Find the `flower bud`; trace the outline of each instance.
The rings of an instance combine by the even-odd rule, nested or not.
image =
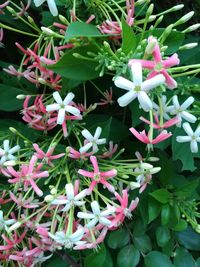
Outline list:
[[[198,47],[198,43],[190,43],[185,45],[184,45],[180,47],[179,46],[179,50],[183,50],[192,49],[196,47],[197,45]]]
[[[24,95],[20,94],[22,95],[18,95],[15,97],[19,100],[22,100],[26,98],[27,95]]]
[[[11,161],[7,161],[2,164],[7,167],[12,166],[18,165],[16,164],[18,163],[14,160],[9,160]]]
[[[159,172],[160,172],[161,168],[162,167],[156,167],[154,168],[149,170],[150,172],[150,174],[155,174]]]
[[[58,17],[61,22],[66,25],[70,24],[69,23],[66,18],[62,15],[59,15]]]
[[[22,224],[21,222],[17,222],[15,223],[10,227],[8,228],[8,232],[11,232],[19,228]]]
[[[171,11],[177,11],[181,10],[184,6],[184,4],[181,4],[177,5],[171,8]]]
[[[194,24],[183,31],[183,33],[186,33],[191,32],[196,30],[200,27],[200,23],[196,24]]]
[[[153,167],[154,166],[148,163],[141,163],[140,166],[142,169],[152,169]]]
[[[49,36],[51,36],[55,34],[52,30],[46,27],[41,27],[42,32]]]
[[[47,195],[47,197],[46,195],[44,199],[48,204],[48,202],[52,202],[54,199],[55,198],[51,195]]]
[[[157,43],[157,41],[154,37],[148,44],[145,51],[146,54],[151,55],[153,52]]]
[[[190,12],[179,19],[174,25],[176,26],[184,23],[188,21],[193,17],[194,13],[194,11],[192,11]]]
[[[41,84],[45,85],[46,83],[46,81],[42,78],[38,78],[38,82]]]
[[[56,195],[57,193],[57,189],[56,188],[52,188],[50,192],[52,195]]]
[[[140,186],[140,183],[136,182],[130,182],[129,186],[130,184],[130,189],[133,190],[139,188],[140,188],[141,184]]]

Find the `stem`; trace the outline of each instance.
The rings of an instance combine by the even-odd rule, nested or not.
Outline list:
[[[0,23],[0,27],[5,29],[20,33],[26,35],[34,37],[38,37],[39,35],[34,34],[23,31],[21,31],[17,29],[10,27],[4,24]]]

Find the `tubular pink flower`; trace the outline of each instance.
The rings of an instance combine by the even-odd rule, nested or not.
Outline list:
[[[144,60],[135,59],[129,60],[129,65],[131,65],[135,62],[141,62],[143,68],[146,68],[153,71],[149,74],[148,79],[154,77],[159,74],[163,74],[166,80],[166,83],[169,89],[173,89],[177,87],[177,84],[175,80],[168,74],[167,69],[179,64],[181,62],[180,61],[177,54],[174,54],[170,57],[165,60],[163,60],[161,54],[159,45],[157,39],[153,37],[150,37],[148,40],[149,43],[153,41],[153,42],[157,42],[156,43],[153,53],[153,55],[154,61]]]
[[[151,140],[150,140],[145,131],[144,129],[142,132],[139,132],[134,128],[133,127],[129,129],[136,138],[142,142],[146,144],[156,144],[161,142],[165,140],[171,136],[173,135],[171,133],[167,133],[167,131],[165,131],[165,130],[160,133],[155,139]]]
[[[178,117],[175,117],[165,122],[161,125],[157,114],[154,114],[154,116],[156,123],[153,123],[153,127],[158,130],[162,129],[166,129],[173,126],[181,121],[180,120]],[[143,117],[140,117],[140,121],[141,120],[149,125],[151,124],[151,122]]]
[[[98,164],[97,159],[95,156],[91,156],[90,159],[94,169],[94,172],[90,172],[85,170],[79,169],[78,173],[83,176],[88,177],[92,179],[92,181],[90,185],[87,193],[90,195],[96,185],[99,184],[99,183],[104,185],[109,191],[114,192],[115,192],[115,190],[113,186],[109,183],[108,183],[106,179],[112,178],[116,176],[117,174],[117,170],[115,169],[110,170],[105,172],[101,172],[100,173]]]

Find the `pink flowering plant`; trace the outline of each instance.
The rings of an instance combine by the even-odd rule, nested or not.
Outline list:
[[[165,9],[155,1],[147,0],[91,0],[76,0],[72,1],[56,0],[9,0],[0,3],[0,49],[1,53],[0,100],[0,243],[0,266],[27,267],[47,266],[98,267],[132,267],[136,266],[159,267],[199,266],[200,236],[200,212],[199,208],[200,190],[199,182],[200,134],[199,116],[200,112],[199,83],[200,64],[198,64],[198,30],[200,24],[193,22],[194,11],[183,10],[184,4],[175,5]]]

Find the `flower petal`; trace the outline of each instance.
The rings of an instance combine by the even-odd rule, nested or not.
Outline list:
[[[120,76],[118,77],[114,80],[114,82],[115,86],[119,88],[124,89],[130,91],[128,90],[133,90],[135,86],[134,83]]]

